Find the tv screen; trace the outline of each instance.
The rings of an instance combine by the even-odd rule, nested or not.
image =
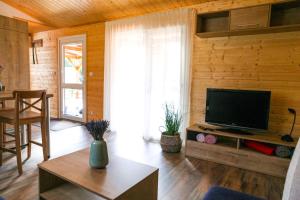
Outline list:
[[[242,129],[249,129],[268,130],[268,125],[269,114],[271,91],[259,91],[239,90],[217,89],[208,88],[207,90],[206,111],[205,120],[207,123],[224,126],[227,126],[231,128]]]

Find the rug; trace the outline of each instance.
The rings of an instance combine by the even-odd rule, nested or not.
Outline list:
[[[78,122],[75,122],[67,120],[63,120],[51,119],[50,124],[50,130],[53,131],[59,131],[74,127],[79,126],[83,125],[82,124]],[[37,126],[41,127],[40,126],[40,123],[35,123],[32,125]]]

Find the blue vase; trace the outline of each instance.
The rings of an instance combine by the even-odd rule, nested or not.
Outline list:
[[[92,142],[90,149],[90,154],[89,163],[92,168],[105,168],[109,161],[108,157],[107,146],[105,141],[103,140],[96,140]]]

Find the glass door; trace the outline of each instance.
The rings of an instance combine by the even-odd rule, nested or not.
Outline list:
[[[76,36],[66,37],[59,39],[60,51],[60,67],[61,71],[60,92],[60,112],[61,118],[64,118],[79,121],[85,121],[86,112],[85,99],[85,75],[86,49],[85,34],[80,36]]]

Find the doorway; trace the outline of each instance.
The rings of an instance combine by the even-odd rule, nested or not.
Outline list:
[[[86,100],[85,102],[86,94],[86,83],[85,79],[86,65],[86,35],[79,35],[75,36],[64,37],[59,39],[59,55],[60,77],[60,118],[68,119],[83,122],[86,120]]]

